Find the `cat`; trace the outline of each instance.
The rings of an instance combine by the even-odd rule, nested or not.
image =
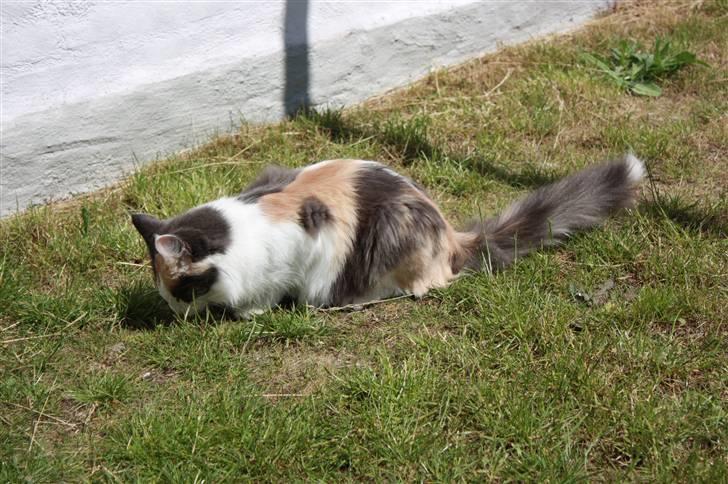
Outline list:
[[[148,246],[156,288],[177,314],[201,311],[210,306],[223,306],[243,319],[277,305],[287,296],[298,303],[321,307],[357,304],[397,295],[423,296],[431,289],[444,287],[469,270],[500,270],[533,250],[562,242],[573,232],[596,226],[614,211],[632,205],[637,185],[645,176],[645,165],[630,153],[615,161],[593,166],[541,188],[513,204],[497,217],[474,222],[463,231],[455,231],[419,184],[378,162],[358,160],[327,160],[297,170],[270,166],[240,195],[212,201],[164,221],[145,214],[132,214],[132,222]]]

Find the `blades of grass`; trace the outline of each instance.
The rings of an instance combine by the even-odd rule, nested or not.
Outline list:
[[[653,83],[634,83],[630,88],[632,93],[639,95],[647,96],[656,97],[661,95],[662,91],[660,87]]]
[[[592,64],[605,72],[612,72],[612,68],[607,64],[608,61],[602,57],[595,54],[587,53],[585,52],[581,54],[581,59],[587,63]]]

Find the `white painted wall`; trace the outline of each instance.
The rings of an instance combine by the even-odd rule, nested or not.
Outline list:
[[[309,68],[308,96],[314,104],[346,105],[418,78],[432,67],[455,63],[494,48],[498,42],[512,42],[574,26],[605,6],[609,0],[513,1],[433,0],[429,1],[347,2],[289,0],[285,2],[176,1],[102,1],[2,2],[0,6],[1,141],[0,216],[34,203],[96,188],[112,182],[132,168],[134,157],[142,161],[194,144],[244,118],[255,121],[275,120],[285,115],[286,47],[305,43]],[[301,68],[301,57],[288,58],[292,68]],[[307,4],[307,19],[299,18],[303,6]]]
[[[3,46],[2,50],[4,89],[3,120],[61,105],[131,91],[146,84],[159,82],[219,66],[283,51],[283,32],[284,2],[145,2],[121,1],[108,3],[92,2],[2,3]],[[345,35],[355,29],[370,29],[396,22],[415,15],[427,15],[469,3],[474,0],[427,1],[416,5],[410,2],[387,3],[365,2],[313,2],[309,8],[309,42],[314,44]]]

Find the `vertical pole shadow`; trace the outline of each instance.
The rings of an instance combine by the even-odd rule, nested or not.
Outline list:
[[[286,116],[291,117],[310,106],[309,91],[309,69],[307,24],[308,18],[308,0],[287,0],[285,6],[284,29],[285,69],[285,80],[283,100]]]

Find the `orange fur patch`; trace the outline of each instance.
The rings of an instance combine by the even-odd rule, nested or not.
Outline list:
[[[331,160],[314,165],[303,170],[294,181],[285,187],[281,192],[269,194],[260,198],[259,205],[263,211],[271,220],[297,222],[299,218],[299,212],[304,201],[309,197],[314,197],[321,201],[328,209],[331,215],[333,228],[339,233],[335,240],[340,242],[336,252],[340,255],[345,256],[351,246],[356,231],[356,202],[354,196],[354,181],[356,173],[363,165],[361,161],[345,160]]]
[[[162,255],[156,253],[154,260],[157,276],[158,274],[158,282],[162,284],[170,290],[176,286],[178,278],[173,275],[172,271],[168,264],[165,261]]]

